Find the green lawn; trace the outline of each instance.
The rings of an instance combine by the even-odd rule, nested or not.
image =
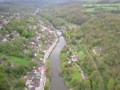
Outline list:
[[[75,66],[70,67],[73,69],[73,73],[72,71],[70,78],[72,79],[70,80],[65,80],[66,85],[70,87],[72,86],[74,81],[78,81],[82,80],[82,77],[80,71],[79,73],[79,68],[78,67],[74,65]],[[67,77],[66,76],[66,78],[67,78]]]
[[[32,63],[30,61],[24,58],[22,58],[14,56],[10,56],[9,58],[11,59],[9,60],[18,65],[30,65]]]
[[[77,66],[73,66],[74,72],[72,76],[73,76],[73,79],[77,80],[81,80],[82,79],[81,74],[79,71],[79,68]]]
[[[83,51],[80,51],[79,53],[81,61],[83,59],[84,59],[85,56]]]

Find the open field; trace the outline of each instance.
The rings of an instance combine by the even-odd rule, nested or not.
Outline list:
[[[10,62],[11,61],[16,64],[19,65],[30,65],[32,63],[30,61],[24,58],[17,57],[15,56],[11,56],[10,58]]]
[[[85,4],[82,6],[86,7],[86,12],[94,12],[100,10],[110,11],[119,10],[120,6],[119,2],[118,4]]]

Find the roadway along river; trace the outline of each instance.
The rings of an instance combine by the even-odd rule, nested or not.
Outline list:
[[[51,66],[51,86],[50,90],[68,90],[68,89],[64,82],[61,74],[60,63],[60,52],[62,48],[63,48],[66,43],[64,38],[65,37],[61,36],[59,37],[59,41],[57,45],[53,51],[52,52],[50,56]],[[58,34],[61,32],[57,32]]]

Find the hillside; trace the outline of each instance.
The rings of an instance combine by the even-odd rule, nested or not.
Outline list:
[[[119,58],[120,50],[119,52],[120,46],[120,30],[119,32],[120,24],[120,18],[119,20],[120,15],[118,14],[112,14],[108,13],[106,14],[102,14],[94,18],[88,22],[83,25],[82,25],[80,29],[73,29],[75,30],[70,29],[65,35],[67,40],[67,45],[62,52],[61,57],[62,63],[63,61],[62,67],[64,78],[68,86],[69,86],[75,90],[118,90],[120,89],[120,85],[119,80],[120,80],[119,76],[120,72],[119,71],[120,67],[119,66],[120,62]],[[75,79],[75,76],[73,76],[75,72],[79,72],[81,78],[79,79]],[[76,63],[81,69],[80,68],[81,72],[74,70],[74,68],[72,68],[76,66]],[[70,61],[71,59],[74,55],[78,55],[79,57],[75,59],[78,61]],[[79,84],[79,85],[77,84],[78,82]],[[73,73],[68,73],[71,72]],[[67,56],[66,54],[67,52]],[[67,70],[66,68],[67,66]]]

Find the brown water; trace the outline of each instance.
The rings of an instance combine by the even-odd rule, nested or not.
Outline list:
[[[53,51],[50,56],[51,66],[51,84],[50,88],[51,86],[50,90],[68,90],[67,86],[66,86],[62,77],[60,66],[60,52],[62,48],[63,48],[66,43],[64,37],[62,36],[60,36],[59,41],[57,45]]]

